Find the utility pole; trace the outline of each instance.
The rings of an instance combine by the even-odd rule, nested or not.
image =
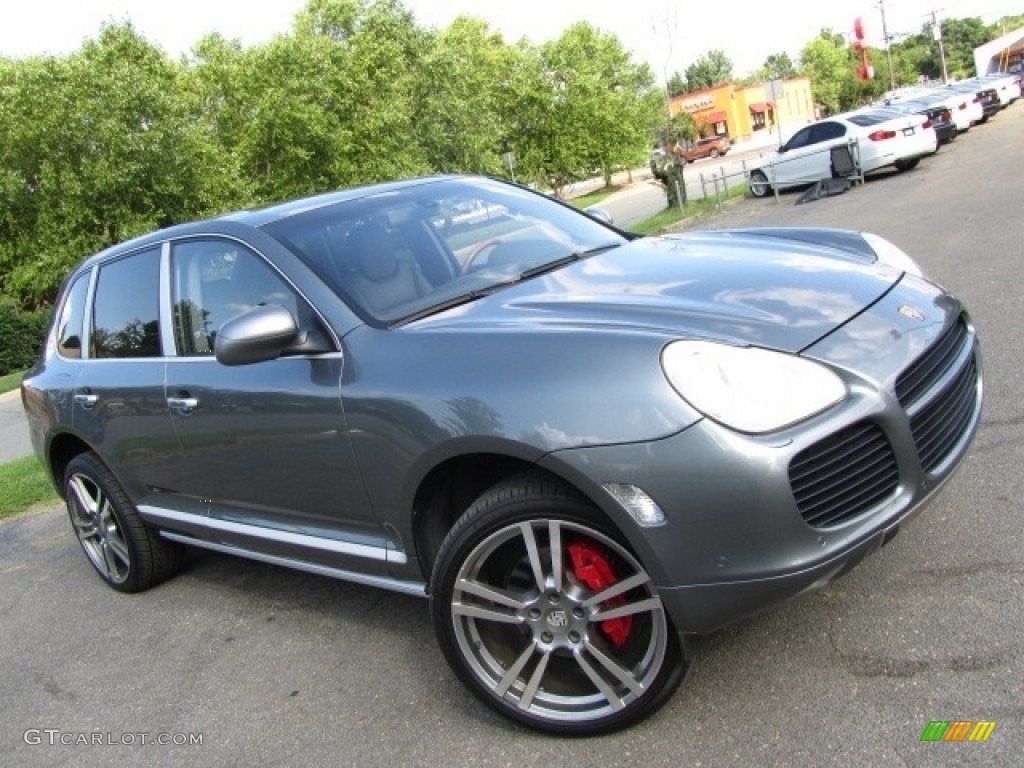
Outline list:
[[[946,58],[944,51],[944,46],[942,36],[941,26],[937,18],[937,11],[934,10],[930,13],[932,21],[932,30],[934,39],[938,42],[942,67],[943,85],[948,84],[949,80]]]
[[[895,81],[890,44],[890,37],[888,33],[885,11],[885,0],[879,0],[878,6],[881,12],[882,27],[889,72],[890,86],[890,92],[895,91]]]
[[[672,110],[672,95],[669,80],[668,69],[672,57],[674,45],[674,39],[678,24],[677,10],[670,6],[666,10],[665,16],[661,21],[663,28],[659,28],[658,20],[652,20],[652,29],[656,38],[660,38],[664,32],[666,40],[666,52],[663,72],[665,87],[667,118],[665,137],[666,144],[668,143],[673,115]]]

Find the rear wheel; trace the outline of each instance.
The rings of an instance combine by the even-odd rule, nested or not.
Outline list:
[[[65,498],[71,521],[85,555],[102,579],[115,590],[131,593],[144,590],[166,579],[179,569],[182,556],[181,545],[162,539],[148,528],[108,468],[93,453],[84,453],[74,458],[67,466],[64,481]]]
[[[648,573],[585,499],[561,484],[526,477],[494,488],[477,500],[454,526],[443,543],[432,576],[432,616],[439,643],[454,671],[480,699],[506,716],[542,730],[578,735],[608,732],[635,723],[660,707],[677,687],[686,668],[679,641]]]
[[[752,195],[757,198],[763,198],[770,192],[771,187],[765,174],[759,170],[755,170],[750,175],[750,190]]]
[[[912,158],[914,159],[898,161],[894,163],[894,167],[901,172],[915,168],[920,163],[920,158]]]

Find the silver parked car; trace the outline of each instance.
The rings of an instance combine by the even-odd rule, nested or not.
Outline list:
[[[359,188],[162,230],[91,256],[67,276],[42,358],[22,386],[35,447],[63,496],[86,558],[106,584],[125,593],[148,589],[180,569],[183,546],[200,547],[430,598],[436,637],[455,672],[479,698],[505,715],[540,729],[571,734],[601,733],[633,724],[667,701],[691,663],[689,638],[832,582],[886,542],[938,492],[964,458],[981,416],[982,374],[974,325],[961,302],[924,277],[909,256],[876,235],[837,230],[761,229],[639,238],[527,189],[492,179],[445,176]]]

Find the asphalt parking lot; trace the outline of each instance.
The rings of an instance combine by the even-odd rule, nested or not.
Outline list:
[[[1019,766],[1024,749],[1024,435],[1021,203],[1024,198],[1024,103],[1019,102],[907,173],[887,175],[838,197],[794,207],[795,195],[739,202],[697,226],[836,226],[875,231],[915,255],[927,273],[966,300],[979,330],[984,354],[986,401],[982,427],[965,464],[933,505],[884,548],[831,588],[697,640],[698,660],[689,678],[659,714],[624,733],[586,740],[561,739],[525,731],[484,710],[450,673],[433,639],[426,601],[209,553],[196,553],[182,575],[148,593],[126,597],[110,590],[92,573],[61,510],[40,511],[0,526],[0,765],[178,765],[185,761],[207,766],[345,765],[350,766]],[[988,742],[921,742],[930,721],[995,721]]]

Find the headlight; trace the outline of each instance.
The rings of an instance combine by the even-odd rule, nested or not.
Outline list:
[[[808,418],[839,402],[845,397],[846,389],[839,377],[821,365],[794,355],[750,347],[736,347],[705,341],[678,341],[668,345],[662,353],[662,367],[670,383],[682,397],[701,413],[731,428],[748,433],[764,433],[774,431]]]
[[[917,263],[905,252],[881,236],[871,233],[862,232],[861,235],[875,253],[879,261],[883,263],[922,278],[923,272]]]

